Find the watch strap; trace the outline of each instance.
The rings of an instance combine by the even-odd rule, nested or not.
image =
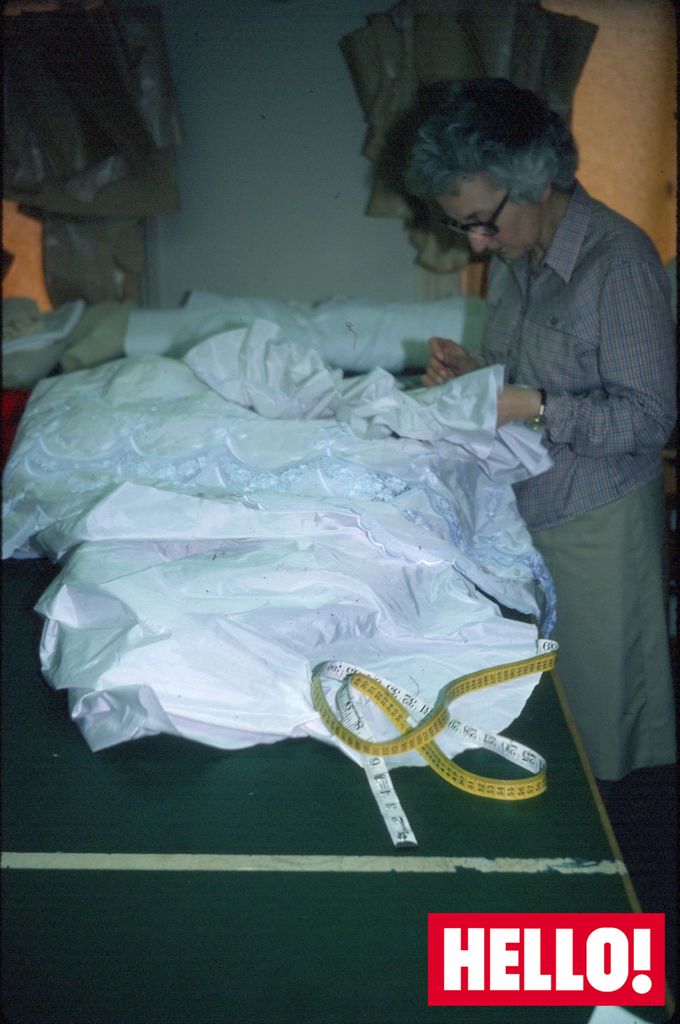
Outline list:
[[[545,416],[545,407],[547,399],[546,391],[542,388],[535,388],[539,391],[541,400],[538,413],[530,417],[525,421],[526,425],[532,429],[537,430],[543,429],[546,425]]]

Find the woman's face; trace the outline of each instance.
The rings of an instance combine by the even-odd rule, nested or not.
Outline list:
[[[549,185],[537,203],[519,203],[508,200],[494,221],[499,231],[494,235],[484,235],[482,231],[473,229],[467,235],[471,250],[475,253],[492,253],[512,261],[542,245],[547,202],[551,192]],[[437,196],[437,202],[448,216],[462,224],[489,220],[505,196],[505,190],[494,186],[482,175],[459,182],[457,194],[446,194]]]

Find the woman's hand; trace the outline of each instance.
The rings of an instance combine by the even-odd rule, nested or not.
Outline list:
[[[450,339],[434,337],[429,340],[430,356],[425,374],[421,379],[424,385],[430,387],[441,385],[448,380],[480,368],[484,363],[469,354],[465,348]],[[497,396],[497,428],[509,422],[528,420],[540,413],[542,398],[540,390],[520,386],[506,385]]]
[[[429,338],[428,346],[430,351],[430,356],[425,374],[422,378],[422,383],[429,387],[441,385],[451,378],[456,377],[480,368],[482,363],[469,354],[465,348],[451,340],[437,337]]]

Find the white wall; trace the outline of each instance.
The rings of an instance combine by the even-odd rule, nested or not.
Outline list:
[[[361,154],[366,124],[339,44],[341,37],[366,24],[366,15],[392,6],[384,0],[160,0],[170,60],[183,118],[184,143],[176,153],[182,208],[178,214],[155,219],[148,224],[149,301],[152,306],[172,307],[192,288],[228,295],[262,296],[311,302],[338,295],[386,300],[422,298],[424,272],[417,267],[401,220],[365,217],[364,211],[369,193],[370,162]]]

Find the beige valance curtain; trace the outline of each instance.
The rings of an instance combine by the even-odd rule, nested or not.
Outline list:
[[[569,120],[574,90],[598,28],[580,19],[544,10],[536,0],[403,0],[384,12],[370,15],[365,26],[343,38],[340,44],[354,82],[368,126],[363,152],[375,164],[372,191],[366,212],[370,216],[403,217],[409,226],[409,239],[418,252],[417,262],[430,270],[445,272],[460,269],[468,260],[468,247],[441,235],[431,224],[426,207],[406,195],[401,179],[416,130],[449,81],[479,76],[504,77],[541,95],[555,111]]]

